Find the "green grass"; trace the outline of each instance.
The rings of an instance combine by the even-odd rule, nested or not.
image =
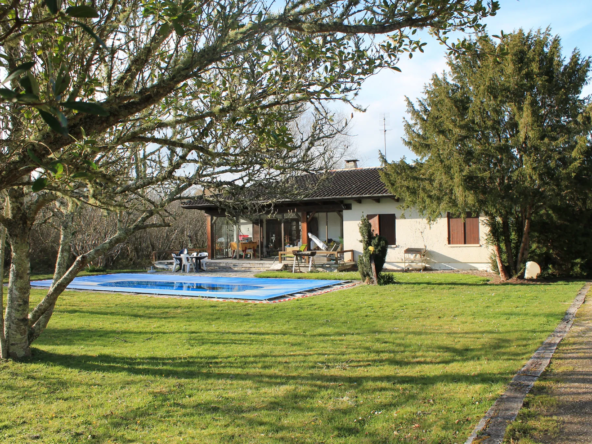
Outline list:
[[[489,278],[475,276],[470,274],[450,273],[410,273],[397,272],[393,273],[383,273],[386,274],[393,274],[398,283],[410,283],[433,284],[437,285],[449,283],[454,285],[473,284],[484,284],[489,282]],[[290,271],[266,271],[254,275],[259,278],[281,278],[304,279],[339,280],[361,280],[359,272],[323,272],[301,273],[293,273]]]
[[[558,418],[551,414],[556,410],[558,403],[557,399],[552,395],[553,389],[557,383],[551,378],[544,378],[538,380],[531,391],[524,400],[524,405],[513,422],[509,424],[503,442],[509,444],[539,444],[542,437],[555,439],[560,436],[560,424]]]
[[[278,304],[253,304],[77,292],[67,292],[62,296],[48,330],[37,343],[33,359],[28,363],[0,363],[0,405],[11,408],[0,408],[0,442],[23,443],[38,435],[40,443],[102,442],[133,443],[377,443],[424,441],[430,443],[462,443],[514,374],[555,327],[582,284],[576,282],[541,285],[486,285],[486,279],[469,275],[397,274],[402,284],[380,287],[366,286]],[[35,299],[43,293],[33,290]]]
[[[359,272],[322,272],[300,273],[293,273],[290,271],[265,271],[255,275],[255,277],[264,278],[277,278],[300,279],[340,280],[360,280],[361,278]]]

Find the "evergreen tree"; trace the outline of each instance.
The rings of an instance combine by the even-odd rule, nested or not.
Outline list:
[[[362,255],[358,257],[358,268],[363,282],[372,282],[374,279],[371,263],[371,255],[374,255],[374,260],[377,276],[379,278],[383,268],[388,250],[388,241],[384,237],[373,233],[371,225],[366,216],[363,216],[359,225],[359,229],[362,239],[363,251]]]
[[[366,216],[363,216],[359,225],[359,229],[361,237],[362,247],[362,255],[359,256],[358,261],[358,268],[363,282],[373,281],[373,275],[371,267],[370,258],[371,253],[368,247],[370,247],[374,236],[371,225]]]
[[[590,205],[592,153],[589,136],[592,128],[590,116],[590,97],[582,97],[582,91],[588,80],[590,71],[590,59],[581,57],[577,50],[566,60],[561,54],[560,38],[547,31],[519,32],[497,36],[481,36],[473,42],[472,50],[462,55],[448,56],[449,72],[434,76],[425,89],[424,95],[415,105],[408,99],[409,120],[405,126],[406,138],[404,142],[418,157],[418,161],[411,164],[404,160],[387,165],[383,178],[392,192],[403,199],[406,207],[415,206],[431,219],[449,211],[455,214],[479,213],[486,216],[490,231],[490,239],[502,280],[520,274],[529,254],[533,220],[548,209],[568,205],[574,208],[584,208]]]

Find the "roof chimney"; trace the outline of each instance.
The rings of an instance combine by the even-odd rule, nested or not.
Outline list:
[[[348,159],[350,160],[345,160],[345,169],[353,169],[358,168],[358,159]]]

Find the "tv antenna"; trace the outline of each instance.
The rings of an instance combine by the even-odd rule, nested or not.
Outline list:
[[[389,118],[389,113],[383,113],[382,118],[382,129],[384,140],[384,157],[386,161],[387,159],[387,131],[391,130],[388,120]]]

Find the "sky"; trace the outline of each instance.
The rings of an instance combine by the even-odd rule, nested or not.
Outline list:
[[[412,59],[403,57],[399,66],[403,73],[384,70],[365,82],[355,103],[367,109],[365,113],[355,112],[351,131],[355,157],[360,160],[360,166],[368,167],[380,165],[378,150],[384,151],[383,117],[386,117],[386,154],[389,161],[398,160],[402,158],[413,159],[415,155],[404,146],[401,139],[403,135],[403,120],[406,115],[405,95],[413,100],[421,96],[424,87],[434,72],[440,73],[446,69],[445,48],[427,35],[424,41],[428,43],[424,54],[416,53]],[[518,29],[534,29],[551,27],[551,33],[560,35],[565,56],[570,55],[574,49],[578,48],[583,56],[592,56],[592,0],[500,0],[500,12],[484,21],[489,34],[499,34],[501,30],[508,33]],[[592,85],[587,85],[584,94],[592,94]],[[350,114],[350,108],[339,108],[343,113]]]

